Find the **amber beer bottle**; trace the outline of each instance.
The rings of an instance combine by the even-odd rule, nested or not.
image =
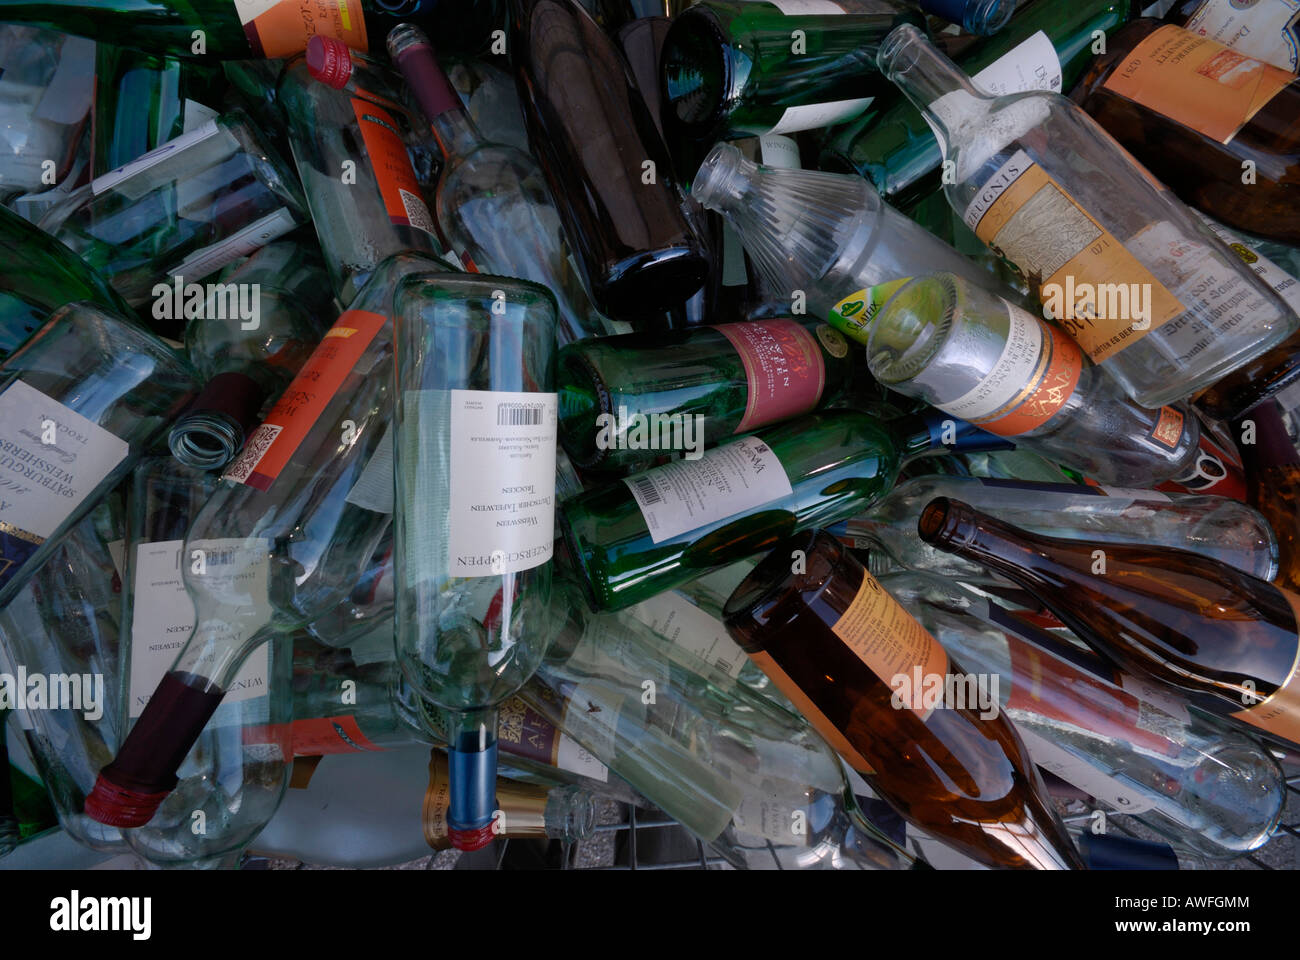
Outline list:
[[[905,694],[896,677],[962,677],[962,671],[944,650],[833,536],[823,530],[800,533],[781,541],[736,588],[723,609],[728,632],[850,765],[906,820],[976,860],[993,867],[1028,869],[1080,868],[1083,864],[1048,801],[1037,771],[1009,720],[999,712],[984,710],[967,695],[933,705]]]
[[[1245,574],[1217,560],[1173,548],[1109,544],[1102,549],[1086,543],[1039,535],[997,520],[963,502],[941,497],[931,501],[922,511],[917,528],[921,539],[936,547],[980,563],[1025,588],[1091,647],[1123,668],[1188,691],[1213,695],[1204,702],[1222,709],[1222,713],[1284,740],[1300,743],[1300,636],[1300,596]]]

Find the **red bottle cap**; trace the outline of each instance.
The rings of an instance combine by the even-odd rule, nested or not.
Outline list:
[[[309,39],[306,51],[306,60],[310,74],[315,79],[335,89],[345,88],[353,68],[349,49],[344,41],[316,34]]]
[[[482,827],[466,829],[448,828],[448,836],[452,846],[456,849],[469,852],[480,849],[488,845],[494,838],[491,821]]]
[[[147,824],[170,791],[158,793],[143,793],[119,786],[100,774],[91,792],[87,797],[84,804],[85,813],[94,820],[107,825],[119,827],[138,827]]]

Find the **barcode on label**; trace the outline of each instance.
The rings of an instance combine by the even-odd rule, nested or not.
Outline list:
[[[525,406],[518,406],[503,404],[497,404],[497,426],[525,426],[538,425],[542,423],[543,408],[541,404]]]
[[[638,477],[628,479],[634,487],[639,499],[643,506],[662,502],[662,498],[651,477]]]
[[[715,660],[715,665],[724,672],[730,674],[733,666],[727,661],[720,658]]]

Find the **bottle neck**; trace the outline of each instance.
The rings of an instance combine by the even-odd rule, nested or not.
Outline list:
[[[1027,587],[1043,583],[1052,572],[1067,569],[1036,543],[1038,537],[979,512],[967,504],[944,497],[939,497],[931,501],[922,511],[918,526],[920,539],[936,548],[978,563]]]
[[[886,38],[877,56],[878,67],[926,117],[932,123],[939,119],[931,108],[936,101],[958,92],[966,95],[959,98],[963,103],[989,99],[974,86],[967,74],[936,47],[915,26],[904,24],[894,29]]]
[[[1276,403],[1270,401],[1257,407],[1247,418],[1255,422],[1255,445],[1254,456],[1260,468],[1288,466],[1300,464],[1300,455],[1285,426],[1280,409]]]
[[[449,160],[465,156],[481,142],[482,138],[437,59],[430,43],[422,32],[408,25],[402,25],[390,34],[388,44],[391,56],[402,73],[429,123],[445,159]]]

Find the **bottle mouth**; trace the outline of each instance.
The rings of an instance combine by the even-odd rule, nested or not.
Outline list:
[[[919,40],[924,40],[923,34],[913,24],[902,24],[894,29],[886,36],[877,53],[876,63],[880,72],[892,80],[917,64],[919,58],[914,51],[909,51],[909,47]]]
[[[661,91],[664,123],[681,127],[687,136],[706,141],[722,122],[724,102],[731,93],[735,78],[729,54],[730,43],[707,7],[692,7],[673,19],[664,41],[661,57]]]
[[[306,60],[310,76],[334,89],[344,89],[351,75],[353,68],[349,49],[344,41],[318,34],[309,39],[306,50]]]
[[[106,825],[122,828],[131,828],[143,826],[149,822],[170,791],[146,793],[123,787],[110,781],[101,772],[92,790],[85,800],[84,811],[91,819]]]
[[[701,165],[690,188],[691,197],[708,209],[722,213],[726,206],[726,200],[739,200],[743,194],[742,184],[746,178],[746,166],[753,166],[738,148],[728,143],[718,143],[711,150]]]
[[[882,308],[871,324],[867,352],[872,375],[882,384],[896,384],[911,380],[924,371],[951,334],[957,301],[957,277],[941,274],[914,279],[898,289]]]
[[[964,545],[970,541],[969,532],[974,529],[976,518],[974,509],[966,503],[945,497],[937,497],[929,502],[922,510],[917,524],[918,536],[923,542],[943,549]]]
[[[432,50],[431,44],[427,36],[420,28],[409,22],[403,22],[394,27],[388,34],[386,40],[386,47],[390,57],[395,61],[399,59],[410,50],[422,48]]]
[[[228,418],[218,415],[198,415],[181,420],[173,427],[168,437],[168,445],[175,459],[182,464],[204,470],[214,470],[223,467],[232,461],[244,443],[245,435],[242,427]]]

